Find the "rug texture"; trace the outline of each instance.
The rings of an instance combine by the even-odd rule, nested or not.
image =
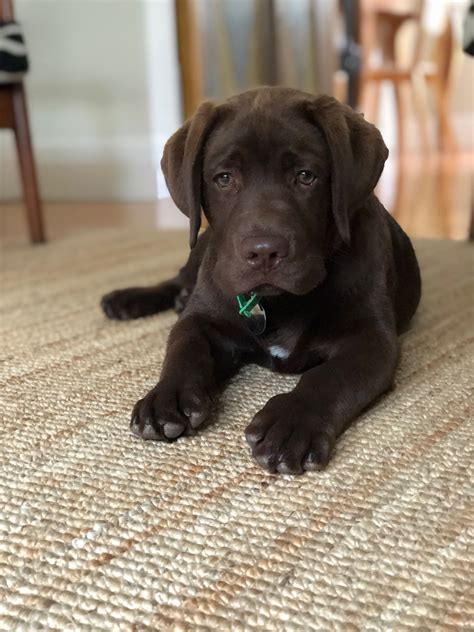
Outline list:
[[[327,470],[298,477],[270,475],[253,462],[243,436],[244,428],[270,396],[293,388],[298,378],[275,375],[259,367],[247,367],[232,382],[215,407],[212,424],[196,437],[168,444],[141,441],[128,433],[131,406],[158,380],[169,330],[177,317],[172,313],[128,323],[108,322],[99,309],[100,295],[114,288],[152,282],[173,275],[186,256],[187,235],[172,233],[131,233],[108,230],[81,235],[44,246],[11,248],[2,254],[1,315],[0,574],[0,630],[266,630],[271,631],[342,630],[474,630],[473,486],[472,429],[473,248],[464,243],[418,242],[425,291],[419,313],[405,339],[395,387],[345,433]]]

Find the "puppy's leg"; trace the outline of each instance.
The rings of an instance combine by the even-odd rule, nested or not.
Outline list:
[[[324,363],[310,369],[304,374],[293,391],[273,397],[255,417],[246,430],[246,438],[252,448],[252,454],[259,464],[273,472],[299,474],[306,470],[315,470],[324,468],[331,456],[336,439],[356,416],[380,395],[391,387],[398,357],[398,341],[394,332],[374,326],[361,332],[334,342],[330,358]]]
[[[196,429],[209,417],[212,396],[219,385],[238,370],[241,363],[237,346],[232,337],[224,338],[214,326],[203,317],[195,315],[188,315],[179,320],[171,331],[164,365],[159,383],[142,399],[136,405],[132,413],[131,428],[135,434],[145,439],[163,440],[172,441],[183,435],[195,434]]]
[[[207,231],[200,236],[196,245],[192,250],[187,262],[175,278],[150,287],[134,287],[117,290],[105,295],[101,301],[101,306],[106,315],[111,319],[124,320],[134,319],[154,314],[174,308],[179,312],[183,310],[195,285],[200,265],[207,245],[208,240]]]
[[[101,306],[104,312],[110,319],[125,320],[134,319],[150,315],[173,308],[175,303],[176,298],[183,289],[177,276],[176,278],[150,287],[133,287],[114,291],[104,296],[101,301]]]

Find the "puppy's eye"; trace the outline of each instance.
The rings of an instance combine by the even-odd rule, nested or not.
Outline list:
[[[226,172],[222,172],[218,174],[213,178],[214,181],[219,187],[224,188],[228,187],[231,183],[232,181],[232,177],[230,173]]]
[[[314,183],[316,179],[316,175],[311,171],[307,170],[301,170],[297,173],[296,178],[297,182],[305,186],[309,186],[313,184]]]

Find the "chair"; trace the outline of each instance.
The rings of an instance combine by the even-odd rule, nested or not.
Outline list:
[[[360,0],[360,35],[362,54],[362,68],[360,76],[360,100],[369,121],[375,122],[379,108],[380,90],[381,83],[385,81],[391,82],[394,88],[397,114],[398,149],[400,153],[404,153],[406,133],[406,112],[403,89],[409,87],[412,95],[418,120],[421,141],[425,150],[429,148],[427,124],[427,87],[432,88],[434,96],[438,136],[437,143],[440,149],[452,151],[456,149],[456,142],[451,127],[448,114],[451,63],[454,49],[451,20],[447,17],[444,29],[436,43],[437,58],[429,62],[421,58],[422,36],[421,18],[424,5],[422,0]],[[414,23],[416,31],[414,51],[410,63],[401,63],[396,57],[396,39],[401,28],[408,21]],[[378,63],[373,60],[379,54]],[[424,89],[424,96],[419,93]]]
[[[26,96],[23,82],[8,84],[0,84],[0,128],[8,128],[14,131],[26,207],[30,237],[33,243],[40,243],[45,241],[41,203],[39,192],[29,124]],[[0,0],[0,21],[14,20],[13,0]]]

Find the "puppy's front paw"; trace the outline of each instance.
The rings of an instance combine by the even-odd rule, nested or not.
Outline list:
[[[252,449],[252,454],[258,463],[270,471],[288,474],[300,474],[304,472],[323,469],[328,463],[335,444],[335,437],[330,427],[324,425],[312,409],[309,402],[295,392],[274,396],[254,418],[246,430],[246,438]]]
[[[211,406],[211,398],[202,388],[194,384],[173,384],[165,382],[161,382],[142,399],[138,401],[133,410],[130,427],[134,434],[146,440],[158,440],[173,441],[184,435],[192,435],[201,424],[208,418]]]

